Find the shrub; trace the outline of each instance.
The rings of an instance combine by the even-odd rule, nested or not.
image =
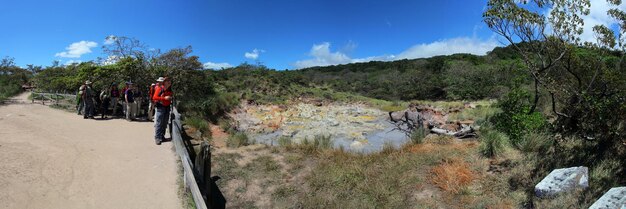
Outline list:
[[[296,148],[305,153],[309,154],[317,152],[321,150],[333,148],[332,147],[331,135],[317,135],[312,139],[314,140],[310,140],[307,138],[303,139],[300,144],[299,144],[294,148]]]
[[[487,129],[482,130],[480,134],[481,138],[481,142],[479,147],[479,151],[483,156],[488,157],[494,157],[503,153],[508,140],[505,134],[498,131],[485,128]]]
[[[527,91],[519,89],[514,89],[506,95],[503,99],[499,101],[497,105],[503,112],[498,113],[492,117],[493,123],[498,130],[502,131],[508,135],[513,145],[519,148],[519,143],[522,137],[527,133],[540,130],[548,124],[540,112],[534,112],[530,113],[530,95]]]
[[[218,120],[218,124],[221,129],[225,132],[230,133],[232,132],[232,126],[229,120],[224,118],[222,118]]]
[[[620,184],[619,179],[620,179],[619,175],[623,170],[623,165],[621,165],[620,160],[616,159],[607,158],[598,163],[598,164],[590,169],[590,185],[596,185],[591,189],[592,195],[601,195],[609,189],[609,188],[619,186]]]
[[[12,76],[8,75],[0,75],[0,102],[21,92],[22,90],[20,86],[20,84],[18,80],[12,78]]]
[[[384,142],[381,152],[381,154],[390,154],[392,153],[396,150],[392,143],[388,141],[387,141],[385,142]]]
[[[423,143],[425,136],[426,138],[427,133],[425,129],[423,128],[418,128],[413,131],[410,136],[411,142],[414,144],[419,144]]]
[[[249,138],[246,133],[240,132],[236,132],[238,133],[232,134],[227,138],[227,142],[226,143],[228,147],[233,147],[233,148],[250,145],[250,141]]]
[[[202,136],[211,138],[212,133],[211,135],[211,131],[209,128],[207,121],[203,120],[204,119],[197,117],[192,116],[188,117],[185,117],[183,121],[183,123],[194,128],[202,133]]]
[[[554,141],[548,133],[540,132],[531,132],[524,135],[518,145],[521,151],[526,152],[530,152],[541,153],[545,152],[553,145]]]
[[[332,148],[331,137],[330,135],[317,135],[314,137],[313,146],[320,149],[327,149]]]
[[[287,147],[292,145],[292,141],[290,137],[282,136],[277,139],[278,143],[278,145],[283,147]]]

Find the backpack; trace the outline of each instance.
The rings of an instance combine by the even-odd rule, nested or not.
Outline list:
[[[104,101],[109,99],[110,95],[109,95],[107,90],[102,90],[101,95],[100,93],[100,97],[101,101]]]

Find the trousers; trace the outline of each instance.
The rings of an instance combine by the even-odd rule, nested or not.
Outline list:
[[[163,106],[159,106],[157,107],[156,108],[156,118],[154,128],[155,126],[155,140],[159,140],[163,141],[165,138],[165,131],[169,122],[170,108],[169,106],[165,107]]]

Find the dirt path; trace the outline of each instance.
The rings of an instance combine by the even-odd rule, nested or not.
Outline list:
[[[181,201],[177,194],[177,169],[175,154],[171,151],[172,143],[165,143],[160,146],[154,145],[152,123],[142,122],[129,122],[120,119],[108,120],[86,120],[78,115],[36,104],[31,104],[27,99],[28,94],[23,94],[14,99],[14,104],[0,106],[0,208],[159,208],[182,208]]]

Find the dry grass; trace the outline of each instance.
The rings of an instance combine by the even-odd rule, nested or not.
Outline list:
[[[451,141],[441,140],[447,142],[443,144],[439,143],[438,144],[439,140],[429,140],[425,143],[421,144],[414,144],[403,147],[405,148],[402,149],[411,153],[420,154],[427,154],[435,152],[466,152],[470,151],[478,146],[478,142],[471,142],[455,143]],[[446,136],[441,138],[447,138]],[[440,138],[439,136],[435,138]]]
[[[302,146],[292,145],[281,147],[266,147],[262,149],[251,149],[244,147],[216,152],[214,172],[223,178],[217,184],[223,186],[223,190],[229,200],[229,206],[233,207],[308,208],[514,208],[521,207],[528,197],[525,192],[528,186],[511,187],[511,177],[519,176],[516,185],[525,184],[532,185],[534,180],[529,180],[530,176],[524,176],[530,166],[519,163],[523,158],[516,151],[514,156],[508,152],[494,162],[503,168],[496,173],[489,170],[493,160],[482,157],[478,152],[479,142],[460,142],[434,138],[421,144],[408,144],[400,149],[370,154],[358,154],[329,149],[316,149],[312,152]],[[511,159],[516,163],[506,164],[507,159]],[[241,155],[227,154],[236,152]]]
[[[469,164],[464,161],[460,159],[451,159],[439,165],[434,167],[431,172],[432,174],[431,178],[431,182],[443,190],[450,193],[457,194],[471,184],[477,177],[473,171],[469,169]]]
[[[495,203],[495,204],[487,206],[486,208],[489,209],[511,209],[515,208],[515,207],[511,201],[507,200],[500,200]]]

